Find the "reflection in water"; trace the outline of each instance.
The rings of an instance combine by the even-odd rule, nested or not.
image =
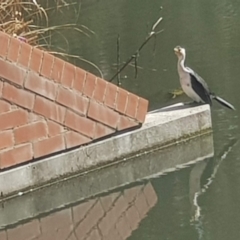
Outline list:
[[[144,180],[137,181],[126,186],[118,187],[106,193],[106,192],[97,195],[80,202],[76,199],[77,203],[73,203],[60,209],[52,209],[47,212],[42,210],[42,214],[38,212],[38,216],[33,217],[29,211],[29,217],[15,224],[11,224],[2,228],[0,235],[1,240],[69,240],[121,240],[126,239],[141,240],[146,239],[146,233],[150,240],[164,239],[168,239],[169,234],[175,237],[170,239],[194,239],[203,240],[209,234],[206,229],[206,219],[210,216],[208,212],[202,212],[202,202],[199,202],[202,196],[207,196],[211,190],[214,180],[219,176],[220,166],[229,155],[238,141],[232,140],[216,157],[212,158],[210,152],[213,148],[205,149],[210,143],[209,138],[204,138],[200,141],[198,141],[199,153],[204,153],[206,157],[195,154],[195,161],[190,155],[188,163],[183,161],[174,168],[170,165],[162,171],[155,174],[157,165],[159,165],[159,153],[151,156],[158,156],[155,161],[154,165],[144,157],[148,164],[154,166],[151,171],[146,171],[147,174],[154,173],[150,178],[146,176],[140,175]],[[182,144],[182,152],[186,153],[185,158],[189,153],[187,147],[197,145],[197,140],[193,145],[189,144]],[[80,185],[88,183],[76,178],[74,183],[75,189],[80,189]],[[64,190],[66,195],[71,189],[69,184],[67,188],[57,188],[58,192]],[[39,194],[54,194],[53,190],[43,190]],[[126,167],[121,170],[127,170],[130,166]],[[168,149],[176,149],[180,152],[178,148],[170,148]],[[111,167],[106,171],[111,172]],[[214,159],[218,160],[214,165]],[[137,167],[134,161],[133,166]],[[167,156],[164,152],[162,156]],[[122,166],[118,166],[119,171]],[[37,200],[33,203],[38,204]],[[30,201],[24,201],[25,204]],[[189,215],[185,213],[189,211]],[[158,237],[161,234],[162,238]]]
[[[129,188],[122,191],[114,192],[100,196],[70,207],[33,220],[29,222],[21,224],[10,229],[0,232],[0,240],[28,240],[32,239],[39,240],[107,240],[124,240],[128,238],[134,230],[138,228],[140,222],[157,203],[157,196],[150,182],[148,183]]]
[[[101,168],[96,171],[92,171],[87,174],[82,174],[74,176],[64,181],[60,181],[58,184],[54,184],[46,188],[43,188],[25,195],[2,202],[0,210],[0,229],[16,225],[31,218],[35,218],[40,215],[48,213],[67,206],[75,204],[86,199],[92,198],[104,192],[109,192],[121,187],[125,189],[128,185],[143,181],[143,180],[156,178],[160,179],[158,176],[186,168],[190,165],[209,157],[213,156],[213,139],[211,134],[207,134],[205,135],[182,143],[174,146],[151,152],[147,154],[142,154],[128,161],[124,161],[112,166]]]
[[[138,158],[134,165],[123,168],[117,166],[116,170],[106,172],[104,176],[88,178],[86,182],[82,179],[75,182],[75,187],[65,187],[61,186],[54,191],[55,198],[59,200],[59,206],[53,199],[50,191],[43,191],[37,199],[32,198],[19,201],[15,204],[5,205],[8,214],[0,208],[0,228],[5,230],[0,231],[0,240],[6,240],[8,235],[8,240],[28,240],[33,239],[52,240],[59,240],[63,239],[76,240],[80,236],[96,240],[98,235],[115,228],[117,234],[111,240],[117,240],[132,234],[129,238],[133,240],[193,240],[198,239],[225,240],[240,240],[239,224],[240,220],[239,206],[240,190],[240,146],[231,150],[232,142],[222,153],[222,147],[233,137],[239,139],[240,135],[238,111],[232,113],[214,104],[212,110],[216,157],[194,163],[194,167],[181,164],[198,158],[199,152],[204,153],[210,144],[194,145],[187,143],[185,148],[177,146],[176,149]],[[240,59],[239,28],[240,10],[238,0],[221,0],[217,1],[209,0],[181,0],[177,1],[169,0],[134,0],[130,1],[106,0],[83,0],[81,14],[79,23],[85,25],[96,33],[90,39],[72,35],[69,41],[70,53],[81,56],[98,65],[102,70],[106,79],[110,79],[116,71],[111,65],[116,62],[116,40],[119,33],[121,40],[121,59],[125,60],[134,52],[145,37],[149,27],[159,16],[163,16],[163,25],[164,31],[156,40],[156,54],[153,54],[154,41],[147,46],[141,54],[138,65],[143,67],[139,72],[138,77],[135,81],[133,68],[129,68],[123,73],[122,86],[150,100],[150,109],[155,109],[169,104],[169,98],[165,96],[170,90],[179,87],[174,54],[172,50],[175,45],[180,44],[187,48],[189,53],[188,59],[191,67],[200,72],[211,88],[239,108],[240,70],[239,65]],[[154,201],[150,204],[145,200],[148,204],[144,211],[149,215],[145,218],[135,211],[130,214],[132,224],[130,229],[125,229],[122,217],[118,218],[120,222],[111,217],[110,213],[115,210],[119,217],[123,213],[128,214],[131,204],[119,206],[117,211],[117,200],[124,202],[126,187],[110,193],[112,200],[108,200],[113,208],[106,213],[101,200],[107,201],[108,195],[102,195],[81,204],[70,207],[47,216],[42,216],[30,221],[28,215],[32,218],[39,216],[40,210],[45,210],[48,203],[50,209],[64,205],[62,200],[82,199],[82,195],[88,195],[101,188],[107,181],[113,188],[127,182],[133,182],[153,174],[148,185],[140,183],[137,187],[143,189],[147,186],[151,189]],[[171,101],[176,102],[188,101],[183,95]],[[80,62],[75,63],[97,74],[96,70],[92,69]],[[103,218],[109,215],[108,224],[113,227],[104,227]],[[171,173],[159,175],[160,169],[170,169]],[[57,24],[59,20],[55,15],[53,20]],[[96,213],[91,215],[91,209],[99,213],[101,217]],[[6,226],[9,222],[18,224]],[[91,187],[85,187],[89,182],[91,182]],[[152,67],[158,71],[149,71]],[[115,177],[108,177],[114,172]],[[162,5],[164,10],[159,12]],[[154,204],[154,211],[150,210]],[[25,222],[20,224],[22,218]],[[223,161],[226,156],[228,161]],[[190,218],[195,220],[190,223]],[[70,15],[65,17],[72,19]],[[174,168],[178,164],[178,170]]]
[[[205,184],[201,186],[201,179],[203,172],[207,166],[207,162],[203,161],[195,165],[191,171],[189,181],[190,179],[189,187],[190,185],[189,197],[190,195],[190,201],[192,204],[192,215],[193,215],[191,220],[193,223],[195,227],[197,232],[198,232],[199,240],[203,240],[204,234],[203,220],[203,216],[201,214],[201,208],[199,202],[199,197],[206,192],[212,183],[222,162],[226,158],[238,141],[234,139],[230,141],[228,145],[224,147],[224,148],[217,158],[218,159],[219,159],[217,163],[212,170],[211,176],[206,179],[207,180]]]
[[[158,197],[166,195],[166,191],[155,192],[158,185],[153,184],[154,181],[163,182],[164,186],[170,184],[164,183],[165,179],[164,176],[170,175],[169,172],[183,171],[181,170],[190,168],[195,164],[213,155],[213,146],[212,135],[209,134],[178,145],[149,153],[120,164],[99,170],[88,174],[84,176],[79,176],[70,179],[62,183],[48,187],[2,203],[2,207],[0,210],[0,228],[3,230],[0,236],[5,236],[0,239],[17,240],[38,239],[47,240],[61,240],[99,239],[120,240],[129,238],[138,239],[133,236],[152,218],[146,217],[153,213],[158,215],[168,217],[160,211],[150,211],[154,206],[154,210],[165,205],[158,201]],[[175,194],[182,192],[180,188],[176,187],[176,191],[170,187],[169,190]],[[164,232],[164,227],[159,229]],[[142,227],[139,228],[140,221]],[[174,218],[174,214],[170,216]]]

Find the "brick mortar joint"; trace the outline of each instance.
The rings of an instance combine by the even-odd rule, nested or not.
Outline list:
[[[50,75],[52,75],[54,64],[57,58],[53,54],[49,53],[48,52],[38,48],[35,48],[42,52],[41,56],[40,65],[40,73],[43,65],[44,53],[46,52],[51,55],[52,55],[53,59],[53,63],[51,67],[51,71]],[[84,92],[86,85],[87,75],[92,73],[89,73],[83,69],[80,68],[74,65],[73,65],[75,70],[74,73],[74,78],[76,78],[76,69],[78,68],[84,71],[85,72],[83,82],[85,83],[84,86],[83,92]],[[107,82],[106,87],[104,91],[103,102],[105,101],[106,95],[106,91],[108,84],[111,84],[107,81],[105,80],[103,80]],[[31,69],[26,69],[26,74],[24,79],[24,83],[23,85],[25,86],[26,77],[27,77],[29,71],[35,71]],[[94,75],[95,77],[94,86],[93,97],[96,89],[96,85],[98,77]],[[116,98],[118,97],[119,89],[120,89],[118,86],[117,91],[117,93],[114,100],[113,100],[115,103],[116,105]],[[32,52],[34,48],[33,46],[31,49],[30,58],[29,63],[31,60]],[[66,64],[70,63],[66,61],[62,60],[64,62],[64,66],[63,69],[64,69]],[[125,107],[124,112],[126,111],[126,107],[128,103],[128,99],[127,97],[127,102]],[[49,80],[49,79],[43,76],[42,76],[45,80]],[[129,96],[130,92],[126,90],[125,90]],[[9,40],[10,39],[13,37],[9,36]],[[10,41],[8,41],[8,46],[10,43]],[[50,80],[54,81],[51,77]],[[8,61],[9,62],[12,64],[13,64],[12,62]],[[22,48],[21,46],[20,51]],[[17,64],[16,67],[18,67]],[[61,86],[63,85],[61,84],[60,84]],[[91,98],[94,99],[94,98],[95,97]],[[104,105],[106,106],[105,103]],[[72,86],[71,87],[72,89]],[[24,88],[25,90],[25,87]]]
[[[92,205],[87,211],[84,215],[82,219],[76,223],[74,227],[70,233],[74,232],[76,234],[75,230],[76,230],[81,223],[85,220],[90,212],[94,207],[95,205],[96,207],[96,205],[99,200],[96,200]],[[74,224],[74,221],[73,222]]]
[[[30,71],[32,71],[47,81],[51,81],[56,82],[51,78],[49,79],[38,73],[42,71],[43,66],[44,54],[46,53],[52,55],[53,59],[51,69],[50,75],[52,75],[54,64],[57,60],[58,58],[56,57],[52,54],[48,52],[38,48],[35,48],[42,52],[41,53],[41,57],[40,62],[39,72],[35,71],[31,69],[25,67],[20,67],[18,64],[18,60],[15,62],[8,61],[7,59],[3,58],[4,60],[9,62],[10,64],[15,66],[26,70],[24,77],[23,84],[23,85],[19,87],[19,85],[13,82],[8,80],[2,82],[7,82],[12,85],[19,89],[23,89],[23,90],[34,94],[34,103],[36,100],[36,96],[39,96],[52,102],[59,105],[63,106],[67,109],[72,109],[66,106],[56,102],[57,97],[59,93],[59,86],[64,87],[64,85],[60,83],[59,85],[57,82],[57,88],[56,95],[54,99],[50,99],[37,93],[31,91],[25,88],[26,80],[28,75]],[[105,102],[108,87],[111,83],[103,79],[106,83],[103,96],[103,102],[96,101],[98,100],[94,98],[94,97],[96,90],[97,83],[100,78],[93,74],[95,79],[94,80],[93,94],[92,97],[88,98],[84,93],[84,91],[86,87],[87,78],[88,74],[92,74],[80,68],[79,69],[83,70],[84,73],[83,82],[84,83],[83,90],[81,93],[81,95],[89,99],[89,102],[93,100],[111,110],[130,118],[130,119],[137,120],[136,117],[132,118],[126,115],[126,110],[129,102],[129,98],[130,92],[126,90],[125,91],[127,92],[127,96],[125,108],[123,112],[116,110],[116,104],[120,89],[123,89],[119,87],[118,87],[115,95],[113,100],[115,105],[114,108],[112,108],[106,105]],[[74,81],[76,80],[77,74],[76,70],[79,68],[73,64],[74,68]],[[29,63],[31,62],[32,54],[35,47],[31,47],[31,50],[29,56]],[[8,49],[10,45],[12,37],[8,35]],[[67,64],[72,64],[68,62],[61,59],[64,62],[63,66],[63,70]],[[88,117],[89,107],[89,103],[88,105],[86,115],[79,115],[85,117]],[[21,42],[18,54],[22,51],[23,42],[22,44]],[[139,109],[140,102],[139,99],[140,99],[138,96],[138,103],[136,113]],[[74,90],[72,85],[70,88],[71,91]],[[21,107],[27,110],[30,110],[27,108]],[[75,113],[80,114],[79,113],[73,110]],[[37,113],[36,113],[34,114],[41,115]],[[12,103],[11,100],[10,103]],[[7,53],[8,54],[9,50]],[[77,92],[79,91],[74,91]]]
[[[66,150],[67,148],[67,146],[66,133],[64,132],[59,134],[62,136],[64,142],[64,146]],[[57,134],[57,136],[58,136],[58,135]]]
[[[2,59],[6,60],[9,52],[11,42],[11,38],[14,38],[8,34],[7,33],[8,37],[8,42],[7,47],[7,51],[6,56]]]
[[[22,47],[21,41],[19,44],[19,49],[17,58],[16,62],[18,62],[18,60],[21,54],[20,54]],[[20,40],[19,39],[19,41],[20,41]]]
[[[52,76],[52,74],[54,66],[56,59],[56,57],[52,54],[49,52],[46,53],[50,54],[53,58],[53,60],[52,65],[50,71],[50,76]],[[42,70],[42,65],[40,71],[41,73]],[[50,78],[52,81],[54,80]],[[44,55],[44,54],[43,53],[43,55]]]

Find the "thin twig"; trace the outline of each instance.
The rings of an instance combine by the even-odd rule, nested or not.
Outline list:
[[[137,78],[138,70],[137,65],[138,67],[137,62],[137,56],[134,60],[135,72],[135,78]]]
[[[162,32],[162,30],[157,32],[155,32],[156,27],[159,25],[163,18],[161,16],[153,25],[151,31],[145,40],[136,51],[123,66],[119,69],[118,70],[116,74],[108,81],[111,82],[112,82],[116,76],[120,76],[119,75],[129,64],[134,58],[135,60],[135,65],[137,62],[137,57],[138,57],[141,50],[153,36],[155,36],[161,32]],[[135,67],[135,76],[137,76],[137,67]]]
[[[117,42],[117,71],[119,71],[120,61],[120,35],[118,35]],[[120,75],[120,71],[119,74],[117,76],[117,83],[119,87],[121,84],[120,79],[121,79]]]
[[[103,74],[99,67],[92,62],[89,61],[77,55],[67,54],[68,53],[58,52],[50,51],[48,52],[54,55],[58,55],[60,56],[73,58],[78,59],[90,65],[96,69],[99,73],[101,78],[105,78],[103,76]]]

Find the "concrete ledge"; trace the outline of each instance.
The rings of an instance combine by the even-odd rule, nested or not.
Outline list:
[[[78,205],[80,201],[85,199],[99,197],[99,195],[106,195],[120,191],[119,188],[125,185],[129,185],[137,181],[141,182],[154,177],[185,168],[193,164],[198,165],[197,162],[201,163],[205,159],[213,156],[214,152],[212,134],[206,134],[201,136],[171,147],[145,154],[111,166],[102,168],[97,171],[93,171],[84,175],[80,175],[39,190],[22,196],[10,199],[4,203],[4,208],[0,208],[0,229],[8,228],[15,224],[28,221],[33,218],[47,214],[50,212],[57,211],[70,205]],[[196,176],[201,175],[201,171],[197,173],[199,169],[194,172],[193,184],[196,184]]]
[[[38,186],[78,172],[82,172],[92,168],[95,168],[99,165],[103,165],[128,156],[133,155],[141,151],[176,143],[181,139],[185,139],[193,135],[197,135],[205,132],[212,128],[210,107],[205,105],[189,108],[185,108],[180,104],[156,112],[148,113],[145,124],[140,129],[110,138],[106,140],[62,154],[23,166],[4,172],[0,173],[0,188],[1,196],[5,196],[11,194]]]

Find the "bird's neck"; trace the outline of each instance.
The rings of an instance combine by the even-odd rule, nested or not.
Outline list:
[[[178,59],[178,70],[181,71],[185,71],[186,69],[184,65],[185,63],[185,56],[180,56]]]

